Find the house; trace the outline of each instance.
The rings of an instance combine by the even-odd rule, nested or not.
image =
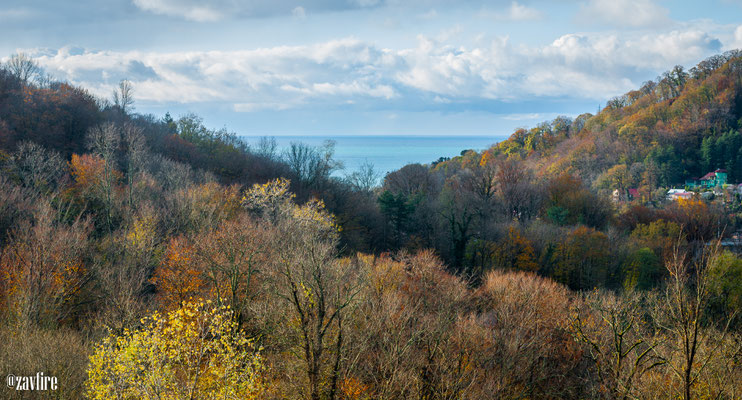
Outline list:
[[[710,189],[719,186],[724,186],[727,182],[727,171],[723,169],[719,169],[708,173],[700,178],[693,178],[686,180],[685,186],[689,189]]]
[[[693,197],[694,193],[687,191],[684,189],[670,189],[667,193],[667,200],[674,201],[675,201],[682,198],[683,199],[689,199]]]

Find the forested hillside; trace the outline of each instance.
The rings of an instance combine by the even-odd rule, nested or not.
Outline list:
[[[718,168],[728,169],[733,182],[742,181],[742,137],[739,132],[742,116],[742,52],[732,51],[705,60],[687,71],[677,66],[656,79],[643,84],[641,88],[611,99],[597,115],[583,114],[573,120],[561,117],[528,130],[518,130],[506,141],[500,143],[491,150],[494,155],[503,154],[525,160],[542,174],[570,173],[599,188],[608,188],[619,179],[624,187],[641,187],[650,192],[658,187],[682,186],[687,178],[701,176]]]
[[[409,165],[378,179],[370,165],[339,178],[331,144],[317,148],[297,143],[281,153],[268,137],[250,148],[229,130],[209,130],[198,116],[137,115],[129,82],[122,81],[111,101],[94,97],[81,88],[47,78],[30,59],[18,55],[0,69],[0,371],[25,377],[41,371],[60,380],[49,398],[412,399],[710,398],[735,399],[742,395],[742,259],[735,253],[740,195],[735,186],[719,186],[676,200],[666,198],[666,189],[718,169],[727,169],[731,184],[741,180],[742,55],[735,51],[706,60],[687,72],[679,67],[606,105],[597,115],[563,118],[514,133],[511,138],[482,152],[468,151],[451,160]],[[5,387],[2,397],[24,395]]]

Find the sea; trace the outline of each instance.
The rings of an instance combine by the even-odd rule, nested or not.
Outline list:
[[[374,166],[374,170],[382,176],[411,163],[428,164],[438,160],[442,157],[452,157],[460,155],[467,150],[475,150],[479,151],[487,149],[492,145],[507,138],[506,136],[422,136],[386,135],[382,136],[362,135],[353,136],[274,136],[279,154],[283,152],[294,142],[300,142],[312,146],[321,146],[328,140],[334,141],[335,145],[334,159],[341,162],[345,168],[335,172],[335,176],[343,176],[358,170],[362,164],[368,162]],[[252,148],[257,145],[262,136],[242,136]]]

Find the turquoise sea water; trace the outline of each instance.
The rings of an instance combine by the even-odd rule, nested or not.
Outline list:
[[[335,140],[335,159],[343,162],[345,169],[336,174],[341,176],[357,170],[363,163],[367,161],[373,164],[375,169],[383,175],[389,172],[396,170],[409,163],[418,163],[427,164],[437,160],[441,157],[451,157],[459,155],[465,150],[481,150],[489,148],[493,144],[503,140],[507,137],[486,136],[338,136],[275,136],[279,151],[283,151],[293,142],[301,142],[313,146],[322,146],[325,140]],[[243,136],[250,146],[254,146],[259,142],[260,136]]]

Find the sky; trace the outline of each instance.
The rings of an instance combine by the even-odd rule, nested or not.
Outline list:
[[[651,0],[489,0],[75,0],[0,0],[0,62],[21,51],[31,56],[54,78],[79,85],[108,100],[120,80],[128,79],[134,86],[135,112],[162,116],[169,111],[175,118],[191,111],[203,117],[206,126],[228,129],[242,135],[506,135],[519,127],[528,127],[560,115],[573,116],[596,111],[609,99],[638,87],[678,64],[688,68],[709,56],[742,47],[742,0],[671,1]]]

